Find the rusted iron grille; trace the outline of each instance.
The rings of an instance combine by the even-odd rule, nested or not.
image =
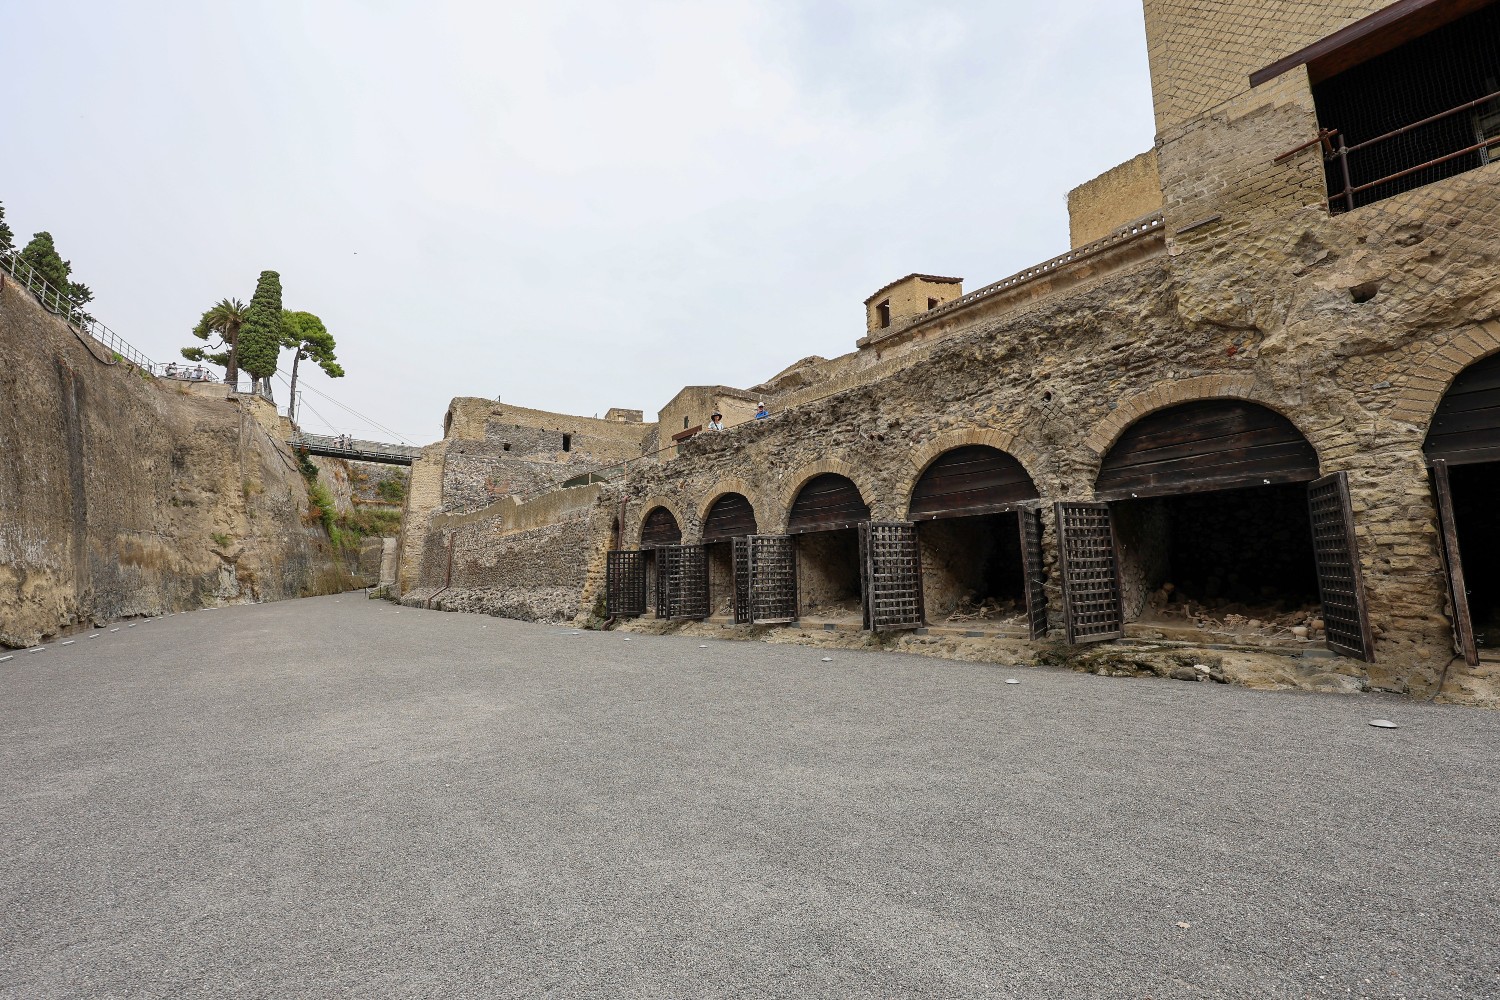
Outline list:
[[[1442,459],[1432,462],[1432,473],[1438,512],[1441,544],[1440,549],[1448,582],[1455,648],[1469,666],[1477,666],[1479,662],[1477,642],[1473,626],[1457,535],[1448,466]]]
[[[1066,636],[1068,643],[1096,642],[1123,636],[1123,615],[1111,513],[1108,505],[1100,503],[1057,503],[1056,512],[1064,591],[1064,613]]]
[[[657,619],[665,619],[669,617],[670,604],[669,597],[669,579],[674,571],[673,566],[675,559],[675,546],[661,546],[652,550],[652,555],[655,573],[654,580],[654,612]]]
[[[606,616],[612,618],[635,617],[646,613],[646,586],[644,553],[637,551],[610,551],[607,555],[606,590]]]
[[[1343,212],[1485,165],[1500,157],[1500,11],[1500,5],[1492,5],[1315,84],[1313,91],[1319,119],[1332,212]]]
[[[701,545],[671,546],[658,551],[664,558],[663,566],[665,581],[665,617],[678,620],[700,620],[708,617],[710,606],[706,548]]]
[[[751,620],[750,581],[750,538],[742,536],[733,539],[733,568],[734,584],[733,617],[735,624],[749,624]]]
[[[1308,497],[1327,646],[1338,653],[1367,661],[1373,661],[1371,636],[1366,611],[1346,473],[1338,472],[1309,484]]]
[[[1048,612],[1042,546],[1043,527],[1040,507],[1025,507],[1018,511],[1021,549],[1025,579],[1025,588],[1029,628],[1032,639],[1044,638],[1048,631]]]
[[[865,522],[860,525],[859,533],[862,569],[865,626],[874,632],[918,628],[923,625],[922,581],[918,543],[914,525],[908,522]]]
[[[793,537],[784,535],[749,535],[749,584],[752,623],[767,624],[795,621],[797,617],[796,552]]]

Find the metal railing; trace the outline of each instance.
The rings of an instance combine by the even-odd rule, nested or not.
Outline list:
[[[88,337],[109,353],[109,357],[100,359],[105,364],[116,364],[122,360],[153,374],[158,374],[160,367],[132,345],[85,311],[82,306],[57,290],[21,257],[19,251],[0,252],[0,268],[34,295],[45,309],[63,319],[79,334]]]
[[[1327,200],[1331,208],[1348,212],[1357,207],[1356,196],[1421,172],[1444,166],[1462,157],[1477,155],[1480,161],[1475,167],[1485,165],[1491,148],[1500,145],[1500,134],[1493,136],[1475,135],[1480,141],[1459,149],[1433,156],[1440,151],[1430,147],[1424,155],[1429,155],[1425,161],[1356,185],[1350,166],[1350,155],[1371,151],[1376,147],[1457,115],[1472,112],[1491,102],[1500,102],[1500,91],[1488,95],[1349,146],[1340,129],[1322,129],[1316,137],[1276,157],[1272,162],[1279,165],[1309,148],[1321,145],[1325,162],[1331,167],[1336,163],[1341,184],[1336,191],[1330,169],[1330,195]],[[1401,192],[1393,191],[1372,200],[1378,200]],[[1416,186],[1446,178],[1440,177],[1420,182]],[[1473,167],[1455,170],[1444,177],[1465,171]]]
[[[423,449],[419,447],[357,439],[344,435],[323,435],[303,432],[294,436],[288,442],[292,449],[323,456],[343,458],[351,460],[410,465]]]

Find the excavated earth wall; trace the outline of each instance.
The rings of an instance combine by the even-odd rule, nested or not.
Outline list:
[[[308,524],[306,487],[285,444],[286,430],[270,405],[247,398],[211,399],[117,363],[97,344],[84,342],[63,322],[45,311],[31,295],[6,276],[0,283],[0,542],[0,645],[28,646],[73,625],[236,602],[263,601],[340,591],[351,584],[350,575],[320,527]]]

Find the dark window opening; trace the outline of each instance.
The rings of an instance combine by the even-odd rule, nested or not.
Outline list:
[[[936,307],[939,303],[938,299],[929,297],[927,301],[927,309],[930,310]]]
[[[1121,585],[1126,620],[1159,630],[1166,636],[1216,642],[1266,644],[1323,637],[1312,626],[1321,616],[1306,484],[1294,483],[1124,501],[1113,504],[1121,562]],[[1295,628],[1308,628],[1301,637],[1290,631]]]
[[[1494,499],[1500,486],[1500,463],[1453,466],[1449,471],[1459,552],[1465,575],[1465,585],[1477,643],[1481,649],[1495,650],[1500,647],[1500,574],[1485,571],[1500,559],[1500,523],[1494,516]]]
[[[917,528],[923,567],[922,580],[927,614],[931,623],[971,623],[976,627],[1026,626],[1025,582],[1017,516],[1014,512],[919,522]]]
[[[891,324],[891,317],[889,299],[876,305],[876,309],[879,328],[888,328]]]
[[[689,419],[686,415],[683,418],[683,428],[686,429],[689,427]]]
[[[1500,4],[1493,4],[1320,81],[1315,63],[1309,67],[1315,81],[1313,91],[1320,128],[1340,131],[1332,144],[1348,146],[1348,154],[1327,157],[1326,172],[1331,211],[1339,213],[1481,167],[1500,158]]]
[[[512,449],[510,443],[506,442],[507,443],[503,443],[502,448],[503,451],[508,452]]]
[[[562,435],[562,449],[565,453],[571,451],[571,443],[572,435],[566,433]]]

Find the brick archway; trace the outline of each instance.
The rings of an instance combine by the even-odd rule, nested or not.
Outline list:
[[[908,509],[912,493],[922,475],[933,462],[946,453],[960,447],[978,445],[992,447],[1011,456],[1019,462],[1040,493],[1041,484],[1035,471],[1044,465],[1043,457],[1028,444],[1011,432],[992,428],[969,428],[944,433],[929,441],[906,457],[909,468],[903,470],[897,488],[897,502],[904,517]]]
[[[1452,336],[1446,344],[1435,348],[1424,358],[1414,360],[1406,370],[1390,378],[1398,391],[1390,415],[1391,419],[1415,425],[1426,431],[1442,399],[1458,375],[1471,365],[1500,351],[1500,319],[1480,325],[1470,325]]]
[[[1227,374],[1194,377],[1163,383],[1127,398],[1093,429],[1083,443],[1092,454],[1094,475],[1098,473],[1099,465],[1123,433],[1140,419],[1154,412],[1183,403],[1217,399],[1241,399],[1265,407],[1290,421],[1312,446],[1321,461],[1327,444],[1325,428],[1321,427],[1310,433],[1277,395],[1248,374]]]
[[[802,487],[818,475],[833,474],[844,476],[853,482],[859,490],[862,498],[874,513],[877,509],[874,483],[866,472],[840,459],[822,459],[799,468],[786,479],[788,486],[780,491],[766,510],[764,520],[757,507],[757,517],[762,531],[769,533],[780,533],[785,531],[790,515],[791,507]],[[774,527],[770,521],[772,515],[775,519]]]
[[[675,503],[663,496],[659,495],[642,500],[637,513],[632,519],[632,533],[631,538],[635,547],[639,548],[646,517],[655,507],[662,507],[672,514],[676,521],[685,541],[686,540],[690,524]]]
[[[736,493],[745,497],[749,502],[754,512],[758,531],[767,531],[765,516],[772,506],[764,502],[761,493],[747,484],[744,480],[737,477],[728,477],[718,481],[704,494],[704,498],[699,505],[693,531],[695,541],[701,541],[703,527],[714,504],[726,494]]]

